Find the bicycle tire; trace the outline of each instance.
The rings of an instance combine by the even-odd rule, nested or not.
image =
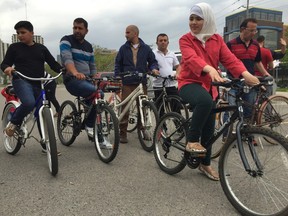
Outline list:
[[[161,170],[170,175],[176,174],[184,169],[186,165],[186,161],[184,157],[184,152],[174,146],[178,146],[181,148],[185,149],[186,144],[187,140],[186,132],[184,128],[180,128],[181,131],[176,133],[172,135],[170,139],[165,139],[168,137],[182,124],[185,119],[179,113],[175,113],[171,112],[163,115],[160,120],[156,127],[153,138],[154,146],[154,156],[157,163]],[[180,132],[181,136],[178,136]]]
[[[57,130],[59,139],[62,144],[66,146],[70,146],[75,140],[77,136],[75,134],[74,130],[76,122],[74,113],[78,112],[76,106],[72,101],[68,100],[62,103],[60,109],[58,113],[57,124]]]
[[[135,129],[136,131],[137,125],[138,111],[137,106],[136,99],[132,104],[129,110],[129,114],[128,123],[127,132],[131,132],[130,133],[134,131]]]
[[[58,172],[58,157],[56,141],[54,126],[51,108],[45,107],[44,106],[42,114],[43,116],[43,130],[45,134],[45,138],[44,142],[46,146],[46,151],[48,162],[49,169],[52,175],[55,176]]]
[[[171,112],[175,112],[180,114],[185,117],[183,118],[188,118],[189,116],[188,108],[187,108],[186,104],[184,104],[180,96],[174,95],[169,95],[164,99],[166,100],[165,103],[166,107],[164,107],[164,103],[163,100],[159,100],[162,102],[159,105],[159,111],[158,109],[159,116],[160,116],[167,113]]]
[[[94,128],[94,141],[96,152],[102,162],[108,163],[112,161],[116,156],[119,148],[120,139],[119,128],[119,124],[118,119],[114,111],[107,105],[103,103],[98,105],[96,113],[97,111],[96,118]]]
[[[153,143],[153,136],[156,125],[159,120],[157,109],[153,103],[149,101],[144,100],[143,102],[142,100],[142,109],[144,120],[144,122],[141,122],[141,118],[139,115],[138,119],[137,132],[140,144],[145,151],[149,152],[153,151],[154,148]]]
[[[243,148],[252,172],[246,171],[243,165],[237,145],[236,136],[230,136],[228,141],[223,147],[219,162],[219,172],[221,185],[224,192],[230,203],[243,215],[251,216],[270,215],[277,215],[281,216],[288,215],[288,183],[287,185],[288,174],[287,170],[288,166],[288,141],[286,138],[279,134],[266,128],[260,127],[247,126],[240,130]],[[257,169],[254,159],[256,156],[259,160],[263,169]],[[279,145],[272,145],[267,142],[265,138],[273,139]],[[253,143],[253,140],[257,141],[258,145],[256,147]],[[255,155],[253,159],[252,155]]]
[[[288,112],[286,108],[288,107],[288,98],[284,96],[274,95],[268,98],[261,106],[259,112],[258,111],[257,125],[262,125],[271,129],[272,130],[277,132],[288,138]],[[267,141],[273,144],[275,144],[271,141]]]
[[[3,135],[3,142],[5,149],[8,154],[15,155],[20,149],[22,145],[22,143],[19,139],[17,132],[15,132],[13,136],[10,137],[4,134]],[[11,118],[13,113],[16,108],[16,106],[14,103],[8,102],[5,106],[2,115],[2,128],[3,134],[7,125]]]

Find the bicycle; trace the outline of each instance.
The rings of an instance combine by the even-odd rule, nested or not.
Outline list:
[[[166,90],[166,84],[170,81],[176,80],[176,78],[172,76],[163,77],[159,75],[151,75],[154,77],[159,78],[157,77],[163,78],[162,85],[163,86],[155,91],[163,90],[159,96],[156,100],[153,98],[150,99],[155,105],[158,110],[159,117],[160,115],[161,117],[164,113],[168,113],[173,111],[179,113],[187,118],[189,117],[189,113],[187,107],[180,96],[174,95],[168,95],[167,91]],[[135,130],[137,127],[137,108],[136,103],[133,103],[129,111],[129,116],[127,132],[131,132]],[[156,89],[147,90],[149,91],[154,92],[155,90]]]
[[[242,101],[243,92],[249,89],[239,83],[239,79],[235,79],[230,82],[224,83],[213,83],[213,85],[228,87],[239,90],[236,96],[236,106],[231,106],[219,107],[212,110],[212,114],[227,111],[231,111],[232,113],[218,131],[217,130],[207,143],[207,149],[211,148],[212,144],[222,141],[222,135],[233,123],[237,122],[236,129],[236,133],[229,136],[222,150],[219,161],[219,173],[221,186],[230,203],[243,215],[278,215],[283,216],[288,214],[288,186],[287,182],[288,176],[288,140],[282,135],[264,127],[257,127],[244,123]],[[184,149],[187,143],[186,130],[192,117],[186,119],[177,113],[168,113],[162,117],[156,127],[154,135],[154,156],[158,165],[162,171],[170,175],[175,174],[183,170],[186,165],[193,169],[197,168],[201,161],[203,154],[189,153]],[[278,144],[272,145],[268,143],[266,137]],[[260,86],[266,82],[265,78],[261,80]],[[253,140],[257,140],[258,146],[253,145]]]
[[[167,84],[171,81],[177,80],[176,79],[176,78],[172,76],[168,75],[170,76],[165,77],[158,75],[152,75],[157,78],[159,78],[158,77],[163,79],[161,88],[154,89],[153,91],[162,90],[162,91],[158,98],[153,101],[158,110],[159,115],[161,116],[166,113],[172,112],[176,112],[182,115],[186,118],[190,117],[189,116],[188,108],[187,107],[180,96],[174,95],[168,95],[166,88]]]
[[[49,80],[53,80],[58,78],[62,74],[62,70],[56,77],[46,78],[34,78],[23,75],[20,71],[17,71],[12,72],[16,75],[20,75],[19,78],[24,78],[28,80],[37,81],[41,81],[41,95],[37,98],[33,109],[24,119],[20,126],[16,128],[15,134],[11,137],[5,135],[3,136],[4,146],[7,153],[14,155],[20,150],[21,146],[25,146],[27,139],[33,138],[43,146],[46,146],[46,150],[48,162],[49,170],[54,177],[58,172],[58,157],[56,141],[55,132],[53,113],[49,102],[46,98],[46,94],[44,86],[44,83]],[[20,102],[16,101],[9,101],[5,106],[2,115],[2,130],[3,132],[11,118],[13,113],[18,106],[20,106]],[[39,121],[39,127],[41,138],[39,139],[32,135],[32,132],[37,121]]]
[[[262,87],[264,86],[260,86],[255,88],[257,93],[256,99],[253,105],[243,100],[243,105],[252,109],[252,113],[250,118],[245,120],[247,123],[255,125],[259,127],[266,127],[283,135],[287,138],[288,136],[288,111],[284,109],[288,106],[288,98],[284,96],[277,95],[267,96],[266,89]],[[213,145],[211,157],[213,159],[217,158],[220,154],[224,144],[225,144],[225,140],[229,133],[233,133],[233,124],[228,130],[223,138],[223,142],[218,145]],[[216,125],[215,130],[223,124],[225,116],[225,112],[220,112],[216,117]],[[217,104],[219,107],[228,105],[228,102],[222,99],[220,99]],[[267,82],[268,82],[266,86],[271,84],[274,78],[270,77],[266,78]],[[226,97],[232,96],[226,91]],[[269,143],[274,144],[272,140],[267,140]]]
[[[115,97],[113,96],[114,94],[111,94],[107,100],[108,104],[109,104],[114,100],[118,101],[116,102],[117,104],[121,102],[121,84],[120,79],[117,79],[109,77],[107,78],[106,76],[106,79],[110,79],[108,80],[108,84],[104,86],[104,92],[110,92],[115,91]],[[128,122],[127,132],[132,132],[137,129],[137,123],[138,113],[136,100],[135,100],[130,107],[129,111],[129,115]]]
[[[88,135],[88,139],[94,143],[97,154],[101,160],[105,163],[109,163],[115,158],[118,151],[120,139],[119,135],[119,131],[118,120],[113,110],[107,105],[106,101],[102,98],[101,93],[101,89],[98,88],[96,92],[90,97],[93,101],[91,105],[87,105],[86,100],[88,99],[78,96],[76,97],[74,101],[68,100],[64,101],[61,105],[59,113],[57,120],[57,129],[59,138],[62,144],[66,146],[70,146],[74,142],[76,138],[85,128],[85,124],[86,120],[90,113],[95,111],[96,115],[95,122],[93,128],[93,138]],[[86,80],[93,82],[97,82],[97,86],[99,86],[100,82],[104,80],[103,78],[87,77],[86,76]]]
[[[119,88],[111,87],[107,86],[106,89],[107,91],[112,93],[112,97],[111,101],[109,105],[114,111],[117,115],[120,123],[127,112],[129,112],[129,108],[136,102],[139,107],[137,119],[137,132],[140,143],[143,149],[148,152],[152,151],[154,147],[152,142],[153,134],[154,129],[159,119],[158,113],[156,108],[154,104],[150,100],[149,102],[148,96],[144,94],[143,85],[141,81],[137,87],[126,99],[121,101],[117,100],[117,96],[116,92],[119,91]],[[120,74],[124,76],[138,76],[140,81],[145,74],[136,72],[125,72]],[[120,80],[122,78],[109,78],[110,81]],[[123,105],[126,107],[122,110]]]

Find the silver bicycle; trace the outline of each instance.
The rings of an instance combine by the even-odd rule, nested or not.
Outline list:
[[[120,87],[110,86],[112,87],[106,86],[106,91],[110,92],[112,93],[111,98],[109,105],[115,112],[120,122],[122,121],[124,116],[135,103],[135,101],[138,105],[137,132],[139,139],[141,145],[144,150],[149,152],[153,150],[153,143],[152,141],[154,130],[159,119],[157,109],[153,103],[149,101],[148,96],[144,94],[143,86],[142,81],[138,86],[126,99],[121,101],[117,100],[117,93],[120,89]],[[134,72],[125,72],[125,76],[134,75],[138,76],[141,81],[145,74]],[[115,80],[119,80],[119,78],[107,78],[111,81]],[[123,109],[124,105],[126,107]]]

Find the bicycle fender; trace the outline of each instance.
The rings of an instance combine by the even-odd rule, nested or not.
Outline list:
[[[6,103],[2,112],[2,117],[3,115],[5,110],[8,105],[13,104],[16,108],[20,106],[21,103],[17,101],[8,101],[10,102]]]

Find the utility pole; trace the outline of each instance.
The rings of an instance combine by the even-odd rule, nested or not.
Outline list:
[[[25,16],[26,20],[27,20],[27,4],[25,0],[25,14],[26,18]]]
[[[250,17],[249,16],[249,0],[247,0],[246,13],[246,18]]]

